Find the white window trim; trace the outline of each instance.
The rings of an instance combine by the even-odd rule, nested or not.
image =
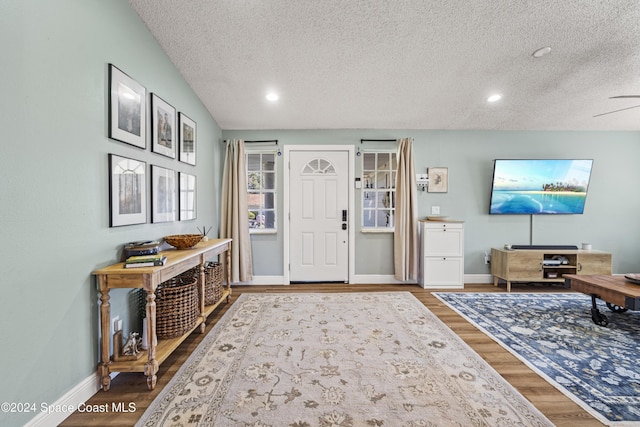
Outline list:
[[[370,227],[362,227],[360,231],[362,232],[360,233],[394,233],[395,229],[395,227],[382,228]]]

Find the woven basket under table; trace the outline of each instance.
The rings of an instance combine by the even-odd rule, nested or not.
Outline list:
[[[194,327],[197,322],[199,314],[198,293],[198,283],[197,276],[190,274],[182,274],[160,284],[156,290],[156,334],[159,339],[175,338],[181,336]]]
[[[207,262],[205,265],[205,288],[204,295],[205,305],[211,305],[217,302],[222,298],[223,292],[223,268],[221,263],[217,262]]]

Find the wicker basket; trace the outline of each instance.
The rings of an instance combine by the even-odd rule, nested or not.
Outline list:
[[[204,236],[201,234],[183,234],[181,235],[172,235],[164,237],[164,241],[168,244],[178,249],[188,249],[193,247],[202,240]]]
[[[198,279],[190,271],[186,274],[182,274],[160,284],[156,290],[156,334],[159,339],[174,338],[181,336],[194,327],[197,322],[199,314],[198,293]]]
[[[199,280],[200,271],[200,267],[196,266],[184,272],[177,276],[175,276],[183,281]]]
[[[217,302],[222,298],[223,292],[223,268],[221,263],[217,262],[207,262],[205,265],[205,278],[206,276],[205,284],[204,299],[205,305],[211,305]]]

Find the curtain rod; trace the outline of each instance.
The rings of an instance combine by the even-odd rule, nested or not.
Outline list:
[[[394,139],[362,139],[360,140],[361,144],[366,141],[369,142],[395,142],[398,140]]]
[[[246,140],[243,142],[248,143],[270,143],[272,142],[278,145],[278,140]],[[223,143],[226,143],[227,141],[228,140],[223,140]]]

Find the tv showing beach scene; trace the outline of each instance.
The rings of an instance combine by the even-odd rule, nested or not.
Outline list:
[[[583,214],[593,164],[593,160],[545,159],[495,159],[490,205],[490,214]]]

